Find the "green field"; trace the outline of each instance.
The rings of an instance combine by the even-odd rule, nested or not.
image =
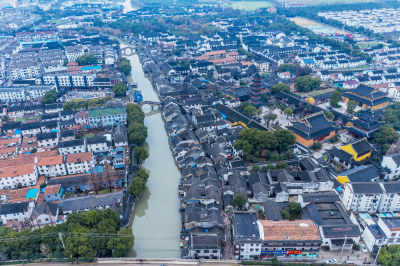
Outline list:
[[[271,7],[272,4],[268,1],[239,1],[235,2],[231,1],[229,6],[235,9],[239,9],[247,11],[253,11],[260,8],[266,8]]]

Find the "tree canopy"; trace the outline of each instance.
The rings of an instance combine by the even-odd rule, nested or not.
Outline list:
[[[290,145],[294,144],[296,141],[296,137],[291,131],[283,129],[274,131],[262,131],[254,128],[251,128],[240,131],[238,139],[234,144],[235,149],[241,150],[244,156],[252,155],[258,157],[260,156],[262,151],[265,150],[275,151],[276,150],[282,151],[286,149]]]
[[[112,90],[116,97],[122,97],[126,96],[127,87],[126,86],[123,82],[120,82],[118,83],[113,86]]]
[[[58,93],[54,90],[48,90],[50,91],[46,91],[46,92],[42,98],[41,101],[42,104],[48,104],[55,103],[58,97],[57,94]]]
[[[274,85],[271,87],[271,93],[274,94],[278,93],[280,91],[288,93],[290,92],[290,88],[287,84],[283,83],[279,83]]]
[[[246,102],[244,103],[243,103],[239,106],[239,110],[246,115],[250,117],[261,114],[261,109],[258,109],[250,103]]]
[[[297,78],[295,81],[295,87],[298,91],[303,92],[307,92],[312,91],[318,88],[321,84],[321,79],[317,77],[315,78],[312,77],[308,75],[304,76],[302,76]]]
[[[91,54],[85,54],[80,56],[76,59],[76,61],[79,66],[93,65],[98,63],[98,60],[96,56]]]
[[[119,214],[111,208],[104,210],[92,210],[85,213],[73,213],[69,214],[65,223],[54,225],[47,225],[42,228],[33,230],[28,229],[18,232],[13,231],[12,229],[4,226],[0,227],[0,250],[2,260],[35,259],[50,257],[51,258],[66,258],[70,256],[91,259],[95,257],[119,257],[124,256],[133,248],[134,238],[130,229],[118,229],[120,221]],[[61,242],[59,233],[61,233],[65,246],[65,251]]]
[[[384,266],[393,266],[400,265],[400,245],[388,245],[390,246],[382,247],[379,254],[378,255],[378,261]]]
[[[353,100],[349,100],[347,103],[347,111],[349,114],[353,114],[355,110],[355,109],[357,106],[357,102]]]
[[[72,110],[77,111],[82,110],[86,110],[94,108],[101,107],[108,101],[112,99],[110,96],[107,96],[103,98],[92,99],[88,100],[84,99],[74,99],[67,102],[63,104],[63,109],[66,110]]]
[[[330,105],[333,107],[337,107],[341,98],[341,96],[340,92],[336,91],[333,91],[331,96],[330,99]]]
[[[132,72],[131,71],[132,68],[129,60],[123,57],[122,56],[119,60],[118,69],[126,75],[128,75]]]
[[[391,126],[387,125],[385,125],[381,127],[379,131],[374,134],[373,138],[376,143],[380,146],[382,154],[383,153],[387,153],[385,152],[389,149],[390,145],[397,141],[399,137],[399,133]]]
[[[239,193],[240,194],[235,194],[233,198],[233,202],[234,206],[240,209],[242,209],[245,205],[247,203],[247,199],[243,194]]]
[[[131,183],[128,188],[128,192],[131,194],[135,195],[137,197],[142,193],[146,186],[146,181],[143,179],[139,177],[135,177]]]
[[[142,147],[139,146],[134,148],[134,156],[138,163],[141,163],[149,157],[149,152],[143,147]]]

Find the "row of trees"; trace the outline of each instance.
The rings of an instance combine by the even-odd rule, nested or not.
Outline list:
[[[127,114],[128,130],[128,134],[130,143],[135,145],[138,146],[142,146],[145,142],[148,135],[147,127],[144,124],[144,117],[145,117],[144,113],[141,108],[140,105],[132,104],[128,104],[126,107]]]
[[[72,111],[86,110],[94,108],[102,107],[108,101],[112,99],[110,96],[106,96],[106,97],[94,99],[87,100],[83,99],[74,99],[64,103],[63,108],[65,110],[74,110]]]
[[[134,149],[134,158],[136,159],[136,163],[140,165],[142,163],[148,158],[149,154],[147,150],[143,146],[146,140],[148,133],[147,128],[144,124],[145,115],[140,106],[136,104],[128,104],[126,108],[127,113],[128,129],[128,134],[130,143],[136,145]],[[140,168],[137,172],[135,177],[128,187],[128,192],[138,197],[142,193],[146,186],[146,183],[150,175],[144,170],[146,169]]]
[[[250,128],[244,130],[240,132],[238,139],[234,144],[234,148],[241,151],[245,157],[253,156],[257,158],[261,157],[263,150],[266,154],[268,150],[270,152],[276,151],[279,152],[285,152],[289,145],[293,145],[296,141],[296,137],[291,131],[282,129],[274,131],[262,131],[254,128]]]
[[[134,240],[131,230],[126,228],[118,229],[120,221],[119,214],[111,208],[104,210],[89,211],[86,213],[72,213],[68,215],[67,222],[53,226],[49,225],[33,231],[29,229],[17,232],[8,227],[4,226],[0,227],[0,260],[9,260],[51,258],[67,258],[71,256],[77,258],[84,258],[90,260],[96,257],[120,257],[124,256],[133,248]],[[64,241],[65,249],[61,240],[61,238]]]
[[[119,58],[118,69],[122,72],[127,76],[131,73],[131,70],[132,68],[129,60],[123,57],[121,57]]]

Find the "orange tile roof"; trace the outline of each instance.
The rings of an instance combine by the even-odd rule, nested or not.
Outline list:
[[[232,51],[234,52],[228,52],[227,55],[229,56],[233,56],[231,55],[235,56],[240,54],[236,51]]]
[[[63,163],[63,160],[64,156],[62,155],[56,155],[58,156],[43,157],[39,157],[38,160],[37,165],[38,167],[42,166],[53,165],[59,165]]]
[[[17,156],[16,155],[14,160],[13,157],[4,158],[0,160],[0,169],[10,167],[11,164],[15,167],[26,164],[32,164],[35,162],[34,157],[31,157],[21,158]]]
[[[251,66],[253,63],[249,61],[240,61],[240,63],[244,66]]]
[[[211,62],[215,64],[224,63],[238,62],[237,61],[235,58],[227,57],[229,58],[224,58],[209,60]]]
[[[57,194],[58,194],[61,188],[61,184],[57,184],[55,185],[50,185],[46,186],[44,191],[44,195]]]
[[[19,142],[19,138],[7,138],[5,139],[1,139],[0,142],[0,146],[3,146],[9,144],[17,143]]]
[[[311,220],[282,221],[264,220],[260,220],[263,227],[264,235],[264,240],[320,240],[318,228],[315,223]]]
[[[40,188],[40,185],[46,181],[46,177],[44,176],[39,176],[39,177],[37,181],[36,188]]]
[[[7,154],[12,153],[14,152],[15,154],[16,150],[17,147],[15,146],[16,147],[1,148],[0,150],[0,154]]]
[[[67,164],[80,162],[87,161],[91,161],[92,159],[92,152],[83,152],[85,153],[68,154],[67,157],[66,162]]]
[[[32,174],[34,171],[34,164],[27,164],[16,167],[12,166],[9,166],[11,167],[1,169],[0,174],[0,178],[10,177],[14,177],[24,175]]]
[[[29,190],[34,189],[38,189],[35,187],[27,187],[25,188],[13,190],[11,191],[9,200],[8,201],[9,203],[24,202],[29,202],[33,200],[29,198],[25,198]],[[39,192],[39,190],[37,190],[37,193],[36,196]]]
[[[210,56],[217,55],[226,54],[226,51],[224,50],[218,50],[216,51],[207,52],[206,51],[205,56]]]

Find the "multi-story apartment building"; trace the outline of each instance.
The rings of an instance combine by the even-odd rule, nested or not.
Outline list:
[[[84,140],[82,139],[74,139],[76,140],[64,141],[59,142],[58,146],[59,154],[64,155],[68,154],[81,153],[86,152],[86,145]]]
[[[93,109],[88,112],[88,122],[90,127],[92,128],[110,126],[115,125],[118,123],[125,123],[126,121],[126,109],[123,107],[121,107],[117,106],[119,107],[115,107],[103,108]]]
[[[64,161],[64,156],[62,155],[56,155],[58,156],[43,157],[39,157],[38,160],[37,164],[38,170],[40,175],[46,175],[44,176],[49,177],[62,176],[67,174],[67,173]]]
[[[32,186],[36,184],[38,176],[37,168],[34,163],[30,164],[22,165],[16,167],[11,166],[7,168],[3,168],[0,173],[0,189],[14,189],[20,187],[28,186]]]
[[[71,62],[75,61],[78,57],[84,54],[84,47],[81,45],[76,45],[74,46],[69,46],[65,47],[65,50],[68,61]]]
[[[39,147],[53,147],[57,146],[59,140],[57,132],[51,132],[47,133],[41,133],[36,135],[36,137],[38,144]]]
[[[87,172],[91,171],[92,167],[93,156],[92,152],[86,152],[82,153],[68,154],[66,157],[66,164],[68,172],[68,174],[72,175],[75,174],[87,173]]]
[[[354,212],[375,212],[377,211],[382,194],[383,191],[379,183],[368,182],[350,183],[345,183],[345,187],[342,199],[343,204],[347,210],[350,210]]]

